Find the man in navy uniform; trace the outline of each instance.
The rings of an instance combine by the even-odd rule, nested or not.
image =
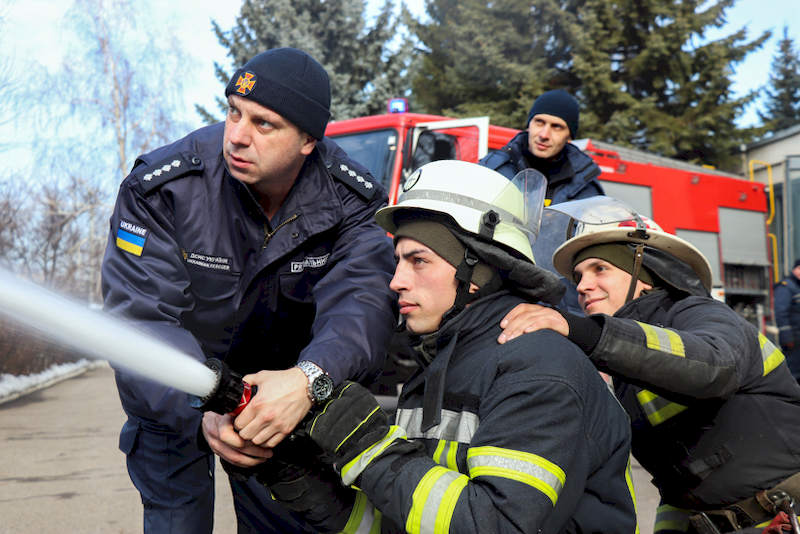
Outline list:
[[[800,382],[800,259],[797,259],[789,275],[776,285],[774,291],[774,305],[776,322],[779,329],[779,342],[784,353],[793,376]]]
[[[225,122],[202,128],[175,142],[139,157],[121,186],[110,224],[110,235],[103,265],[105,309],[130,320],[201,361],[216,356],[259,388],[255,397],[237,418],[197,412],[189,406],[187,395],[117,369],[116,376],[121,401],[128,418],[120,435],[120,448],[126,453],[129,473],[143,500],[145,532],[211,533],[213,524],[213,457],[204,436],[212,441],[227,436],[229,453],[268,459],[274,448],[333,386],[345,380],[365,380],[379,370],[393,326],[395,298],[387,286],[394,268],[392,244],[372,216],[386,201],[386,193],[363,168],[323,135],[331,112],[328,74],[318,62],[300,50],[282,47],[256,55],[234,74],[225,90],[228,106]],[[272,504],[268,491],[249,474],[230,468],[239,532],[285,532],[302,530],[302,525]]]

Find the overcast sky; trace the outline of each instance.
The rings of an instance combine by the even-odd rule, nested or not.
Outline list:
[[[227,65],[226,52],[219,44],[211,29],[210,21],[215,20],[224,28],[231,28],[238,11],[239,0],[172,0],[168,2],[156,2],[157,8],[149,17],[153,24],[178,36],[193,59],[181,75],[186,78],[187,116],[199,125],[199,119],[192,111],[195,103],[213,107],[213,96],[221,94],[223,87],[213,76],[213,62],[217,61]],[[36,62],[52,70],[61,65],[63,45],[73,31],[63,23],[62,17],[70,2],[66,0],[0,0],[0,14],[5,20],[0,41],[0,56],[11,56],[15,72],[25,72]],[[749,56],[737,69],[734,88],[738,94],[767,84],[770,65],[785,24],[789,26],[790,35],[800,46],[800,17],[797,13],[799,5],[798,0],[738,0],[733,8],[728,11],[728,23],[722,30],[707,37],[714,38],[747,25],[751,39],[765,29],[773,29],[773,36],[762,50]],[[742,126],[757,122],[754,105],[739,121]],[[407,0],[409,7],[420,16],[424,13],[423,0]],[[370,6],[378,4],[378,0],[367,0]]]

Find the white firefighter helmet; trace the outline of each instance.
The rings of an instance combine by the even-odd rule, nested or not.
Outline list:
[[[397,204],[379,209],[375,217],[379,225],[392,234],[398,230],[395,219],[398,214],[418,211],[422,217],[426,213],[448,216],[459,227],[469,233],[484,237],[513,250],[535,263],[531,246],[538,234],[546,189],[546,179],[538,171],[528,169],[520,173],[511,181],[497,172],[477,164],[458,160],[439,160],[424,165],[412,173],[405,182]],[[487,224],[494,230],[486,233]]]
[[[556,249],[553,255],[553,265],[558,272],[569,279],[573,279],[574,258],[585,248],[602,243],[625,242],[644,245],[669,254],[688,265],[697,276],[707,291],[712,287],[712,272],[710,264],[704,255],[692,244],[672,234],[666,232],[654,221],[637,213],[622,202],[604,195],[589,198],[555,205],[547,208],[568,215],[571,219],[566,232],[566,241]]]

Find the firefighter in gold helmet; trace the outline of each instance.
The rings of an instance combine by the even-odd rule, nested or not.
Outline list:
[[[771,502],[776,491],[783,491],[800,501],[800,389],[790,375],[782,353],[763,334],[723,303],[709,297],[712,277],[709,262],[696,248],[611,198],[597,197],[552,206],[551,215],[561,215],[566,225],[555,224],[555,216],[543,225],[568,238],[554,253],[553,265],[564,276],[575,281],[585,317],[534,304],[517,306],[501,323],[505,330],[498,340],[503,344],[523,333],[547,329],[556,330],[577,344],[600,371],[611,374],[616,394],[631,418],[634,456],[653,477],[662,499],[656,518],[656,532],[728,532],[760,524],[775,515]]]
[[[563,290],[556,276],[534,265],[530,242],[538,231],[546,181],[537,171],[527,171],[513,182],[485,167],[461,161],[436,161],[423,166],[408,178],[398,204],[378,211],[376,221],[394,236],[397,267],[390,286],[399,296],[399,309],[421,367],[404,386],[393,422],[380,409],[373,395],[356,383],[339,388],[306,430],[338,473],[336,482],[355,487],[349,496],[337,494],[327,499],[328,518],[317,509],[324,488],[323,471],[293,477],[303,482],[270,486],[277,499],[303,514],[322,531],[370,532],[547,533],[576,532],[635,533],[636,521],[629,468],[629,429],[626,415],[595,370],[574,344],[551,332],[541,332],[504,345],[496,344],[500,318],[525,298],[557,303]],[[313,488],[308,479],[319,477]]]

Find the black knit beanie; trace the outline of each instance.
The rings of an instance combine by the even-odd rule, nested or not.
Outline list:
[[[525,128],[527,128],[532,118],[538,114],[546,114],[555,116],[564,120],[568,127],[572,139],[576,138],[579,122],[579,107],[575,98],[565,91],[560,89],[556,89],[544,93],[535,100],[529,112]]]
[[[394,235],[395,244],[399,238],[406,237],[417,241],[428,247],[457,269],[465,255],[466,248],[444,224],[425,220],[411,221],[399,222],[398,227]],[[492,278],[496,270],[480,260],[475,266],[472,275],[471,281],[480,288],[486,285]]]
[[[316,139],[322,139],[330,114],[330,104],[331,98],[329,78],[325,70],[318,62],[305,52],[292,48],[278,48],[265,51],[253,57],[241,68],[234,73],[225,90],[226,97],[232,94],[248,98],[276,112]]]
[[[632,275],[634,259],[634,251],[631,247],[624,243],[604,243],[585,248],[578,253],[573,260],[573,267],[588,258],[596,258],[604,260]],[[638,279],[651,286],[655,287],[653,274],[647,269],[643,265],[639,271]]]

